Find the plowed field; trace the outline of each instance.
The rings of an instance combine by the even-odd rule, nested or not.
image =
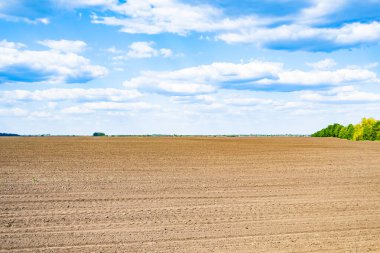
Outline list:
[[[380,252],[380,142],[355,142],[326,138],[184,138],[38,137],[5,137],[0,139],[0,252],[372,252]]]

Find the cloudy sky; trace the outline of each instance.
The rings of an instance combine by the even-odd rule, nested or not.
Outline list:
[[[109,134],[235,134],[309,134],[333,122],[344,124],[359,122],[362,117],[380,117],[380,0],[182,0],[0,0],[0,132],[12,132],[22,134],[91,134],[95,131],[103,131]]]

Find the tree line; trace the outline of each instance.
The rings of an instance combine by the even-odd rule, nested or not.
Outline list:
[[[20,136],[18,134],[8,133],[0,133],[0,136]]]
[[[351,140],[357,141],[366,140],[372,140],[370,141],[380,140],[380,120],[376,120],[373,118],[363,118],[361,123],[355,125],[351,124],[344,126],[338,123],[332,124],[325,128],[311,135],[313,137],[334,137]]]

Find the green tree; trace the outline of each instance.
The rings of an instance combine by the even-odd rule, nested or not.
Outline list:
[[[342,139],[346,139],[347,131],[347,127],[345,127],[343,126],[340,130],[338,136],[338,137]]]
[[[338,137],[340,132],[340,130],[345,126],[335,123],[333,126],[333,130],[332,137]]]
[[[363,140],[376,140],[374,139],[373,138],[373,131],[374,131],[373,127],[376,123],[376,120],[372,118],[367,118],[369,119],[363,118],[361,123],[363,127]]]
[[[320,130],[316,132],[311,135],[313,137],[336,137],[351,140],[380,140],[380,121],[376,121],[375,119],[371,118],[363,118],[361,122],[356,125],[350,124],[346,127],[337,123],[328,125],[327,127]]]
[[[334,125],[329,125],[326,132],[327,136],[325,137],[333,137],[334,135]]]
[[[374,140],[380,140],[380,120],[376,122],[373,126],[372,134],[371,139]]]
[[[351,138],[355,141],[358,141],[363,140],[363,128],[362,124],[358,124],[354,126],[354,131],[353,138]]]
[[[353,140],[354,132],[355,130],[353,124],[349,124],[347,127],[347,129],[345,135],[345,139],[352,140]]]
[[[99,132],[95,132],[94,131],[93,136],[105,136],[105,133]]]

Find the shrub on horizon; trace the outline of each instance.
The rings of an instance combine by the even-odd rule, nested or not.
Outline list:
[[[101,132],[95,132],[94,131],[93,136],[106,136],[106,134]]]
[[[346,127],[337,123],[329,125],[327,128],[322,129],[311,135],[313,137],[337,137],[342,139],[355,140],[353,141],[369,140],[373,141],[376,140],[380,140],[380,121],[378,121],[373,118],[363,118],[361,123],[355,125],[350,124]]]

